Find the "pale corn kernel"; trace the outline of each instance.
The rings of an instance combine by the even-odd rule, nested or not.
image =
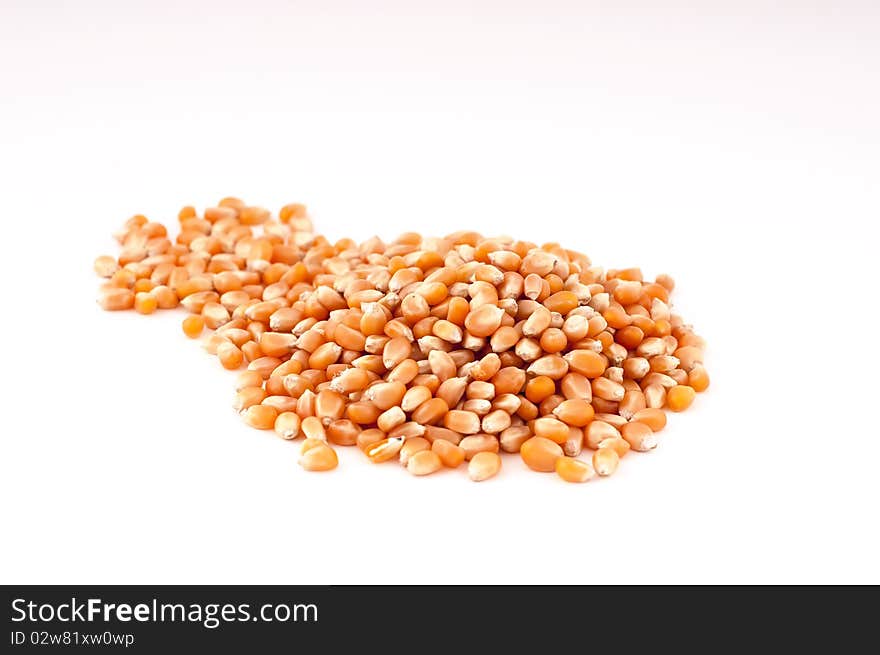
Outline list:
[[[190,312],[195,314],[201,313],[207,303],[217,303],[219,300],[219,296],[216,292],[210,291],[200,291],[182,298],[180,304]]]
[[[469,461],[477,452],[498,452],[500,448],[499,440],[493,435],[485,434],[477,434],[464,437],[458,444],[465,453],[465,458]]]
[[[653,408],[660,409],[665,406],[667,393],[665,386],[657,384],[651,384],[645,386],[643,389],[645,396],[647,408]]]
[[[269,378],[273,371],[282,363],[280,359],[274,357],[262,356],[251,361],[248,365],[249,370],[257,371],[262,376],[264,380]]]
[[[279,412],[273,407],[261,404],[259,405],[253,405],[247,408],[242,414],[244,420],[248,425],[257,429],[262,429],[267,430],[273,428]]]
[[[478,398],[479,399],[492,400],[495,395],[495,387],[492,383],[483,381],[473,381],[466,387],[466,395],[468,399]]]
[[[559,380],[568,372],[569,366],[568,362],[557,354],[547,355],[536,360],[528,367],[527,371],[532,374],[546,376],[554,380]]]
[[[647,407],[645,396],[641,389],[638,388],[625,391],[624,395],[619,403],[618,412],[624,419],[631,419],[638,412]]]
[[[609,438],[619,437],[621,436],[618,428],[605,421],[597,419],[591,422],[585,430],[585,444],[592,449],[597,449],[602,441]]]
[[[624,377],[630,379],[639,380],[641,379],[650,372],[651,368],[649,360],[643,357],[630,357],[625,360],[622,365]]]
[[[560,391],[564,398],[569,400],[576,399],[581,399],[588,402],[592,400],[592,390],[590,380],[580,373],[570,372],[562,378],[559,385]]]
[[[384,346],[382,352],[383,362],[388,369],[391,369],[404,360],[410,357],[412,350],[412,341],[402,336],[391,338]]]
[[[287,440],[296,438],[299,435],[301,418],[295,412],[289,411],[278,414],[274,424],[274,430],[280,437]]]
[[[208,302],[203,307],[201,313],[204,318],[207,327],[215,330],[229,322],[231,318],[230,314],[227,308],[218,302]]]
[[[568,438],[568,425],[557,419],[552,417],[541,417],[534,421],[533,430],[536,436],[547,438],[559,444],[564,443]]]
[[[468,287],[468,292],[471,297],[470,306],[471,311],[473,312],[485,306],[490,306],[495,307],[499,300],[496,287],[492,284],[488,282],[480,280],[476,280]],[[494,312],[484,315],[494,314]],[[501,315],[503,318],[503,310]]]
[[[650,371],[639,383],[643,388],[653,384],[658,384],[665,389],[670,389],[678,384],[678,381],[674,378],[664,373],[658,373],[654,371]]]
[[[602,353],[608,358],[610,367],[602,374],[619,382],[623,376],[622,364],[625,360],[628,354],[627,349],[616,343],[611,343],[603,349]]]
[[[400,404],[406,392],[406,387],[403,383],[397,382],[384,382],[368,387],[364,394],[364,399],[371,401],[377,407],[383,411]]]
[[[222,366],[228,370],[234,370],[240,367],[244,360],[244,356],[241,350],[233,343],[225,341],[218,345],[216,354]]]
[[[489,337],[500,327],[502,318],[504,311],[496,306],[488,304],[479,307],[475,310],[470,312],[465,319],[465,327],[470,334],[477,337]]]
[[[563,333],[566,337],[569,343],[575,343],[587,337],[589,330],[589,320],[584,316],[576,314],[571,314],[565,320],[561,329]]]
[[[243,411],[254,405],[260,404],[268,395],[266,391],[261,387],[246,387],[237,392],[232,405],[235,410],[239,412]]]
[[[521,257],[515,252],[499,250],[499,251],[490,252],[488,256],[491,263],[495,266],[506,271],[517,271],[521,264]]]
[[[694,346],[682,346],[674,351],[674,356],[679,359],[680,365],[685,371],[689,371],[696,365],[702,363],[703,357],[703,353],[701,348]]]
[[[533,273],[542,277],[552,272],[556,264],[557,259],[555,255],[544,250],[534,249],[529,252],[522,260],[520,268],[520,273],[525,276]]]
[[[614,299],[625,306],[632,304],[638,301],[642,294],[642,284],[638,281],[631,281],[621,280],[615,287],[613,293]]]
[[[451,410],[443,417],[443,424],[446,428],[462,434],[475,434],[479,432],[481,427],[480,417],[476,413],[462,410]]]
[[[386,381],[391,382],[399,382],[406,385],[413,381],[419,373],[419,363],[412,359],[405,359],[395,366],[386,376]]]
[[[509,393],[505,393],[494,398],[491,402],[492,410],[502,410],[511,415],[515,414],[519,409],[521,405],[521,398],[515,394]]]
[[[394,406],[380,414],[376,422],[378,428],[387,433],[395,427],[405,422],[407,417],[403,410],[398,406]]]
[[[600,377],[593,380],[591,384],[593,396],[600,399],[615,402],[619,402],[624,398],[625,392],[624,388],[621,384],[604,377]]]
[[[666,274],[657,275],[655,279],[656,283],[664,287],[668,292],[673,292],[675,285],[674,279],[670,276]]]
[[[262,354],[257,343],[253,341],[246,341],[240,348],[245,359],[249,364],[260,359]],[[217,335],[216,333],[212,337]],[[262,364],[258,365],[262,367]],[[262,373],[262,368],[260,372]]]
[[[538,341],[531,338],[524,337],[517,342],[514,351],[517,357],[527,362],[531,362],[537,360],[543,352]]]
[[[263,383],[262,377],[256,371],[244,371],[239,374],[236,380],[235,390],[238,392],[247,387],[261,387]]]
[[[570,426],[568,437],[562,445],[563,451],[566,456],[575,457],[580,454],[583,448],[584,438],[584,430],[579,427]]]
[[[681,385],[688,385],[689,373],[681,369],[674,369],[666,372],[665,376],[666,375],[676,382],[676,384]]]
[[[591,466],[587,463],[569,456],[563,456],[556,459],[554,468],[559,477],[568,482],[577,483],[585,482],[595,477],[595,472]]]
[[[340,394],[330,389],[323,389],[316,395],[315,402],[315,414],[326,425],[332,421],[342,418],[345,410],[346,403],[344,397]]]
[[[629,453],[632,448],[629,443],[621,437],[611,437],[601,441],[598,445],[598,449],[607,448],[613,449],[617,454],[619,458],[622,458]]]
[[[130,309],[134,307],[135,297],[135,292],[130,289],[110,287],[112,288],[105,288],[101,291],[98,302],[103,309],[113,311]]]
[[[499,440],[500,448],[506,452],[511,453],[518,453],[523,443],[533,436],[531,429],[526,426],[521,425],[519,426],[512,426],[501,432],[499,436]]]
[[[660,373],[667,373],[676,369],[680,363],[678,358],[670,355],[660,355],[651,357],[649,361],[651,370]]]
[[[409,457],[406,466],[408,471],[412,474],[418,476],[428,475],[434,473],[443,467],[442,461],[437,453],[431,450],[421,450]]]
[[[101,277],[108,278],[118,271],[120,267],[116,259],[109,256],[101,256],[95,259],[93,267],[96,274]]]
[[[470,460],[468,464],[468,474],[471,480],[479,482],[486,480],[497,475],[501,468],[502,463],[501,458],[496,452],[483,451],[475,454]]]
[[[486,414],[481,421],[481,427],[483,432],[490,434],[497,434],[511,426],[511,418],[509,413],[501,409],[497,409]]]
[[[310,439],[317,439],[323,441],[327,440],[325,427],[322,421],[317,416],[307,416],[301,419],[300,428],[303,434]]]
[[[463,335],[461,328],[457,325],[447,320],[441,319],[434,323],[432,327],[432,333],[439,338],[450,343],[459,343],[462,341]]]
[[[544,332],[550,326],[551,320],[551,311],[543,306],[538,306],[534,312],[527,318],[522,327],[522,332],[524,336],[529,337],[537,336]]]
[[[385,367],[381,357],[377,355],[369,354],[354,358],[350,363],[353,366],[378,375],[385,371]]]
[[[613,474],[616,470],[619,464],[619,457],[617,452],[611,448],[604,447],[595,451],[592,457],[592,464],[597,474],[604,477]]]
[[[643,452],[654,449],[657,445],[657,440],[652,429],[647,424],[636,421],[631,421],[622,427],[620,431],[623,439],[627,441],[633,450]]]
[[[490,340],[490,345],[493,351],[497,353],[506,351],[514,347],[521,338],[520,332],[515,327],[509,326],[501,326],[495,331]]]
[[[417,453],[422,451],[431,449],[433,444],[423,437],[412,437],[414,438],[406,439],[399,452],[399,460],[402,465],[406,466],[410,458]]]
[[[422,404],[431,399],[432,395],[431,391],[426,386],[419,385],[408,388],[401,401],[401,408],[406,412],[412,412]]]
[[[369,371],[359,368],[349,368],[331,380],[330,384],[330,388],[340,393],[347,394],[365,389],[369,385],[371,378]]]
[[[156,298],[158,308],[163,309],[173,309],[179,305],[179,300],[176,294],[169,287],[162,285],[158,285],[152,289],[150,293]]]
[[[298,400],[286,395],[275,394],[267,388],[267,392],[267,393],[271,393],[263,400],[262,404],[268,405],[273,407],[280,412],[292,412],[296,410],[297,401]],[[270,381],[267,381],[267,387],[269,383],[272,379],[270,377]]]
[[[441,382],[455,376],[457,372],[457,367],[455,362],[449,354],[441,350],[432,350],[428,355],[428,361],[431,372],[436,375]]]
[[[456,409],[474,413],[481,419],[492,411],[492,407],[491,402],[484,399],[469,399],[462,402]]]
[[[544,281],[542,277],[535,273],[530,273],[525,275],[524,280],[524,295],[531,300],[537,300],[542,291]]]
[[[319,439],[309,438],[305,438],[302,443],[300,447],[300,455],[304,454],[313,448],[320,447],[326,445],[326,442]]]
[[[666,345],[661,338],[655,337],[646,338],[638,347],[637,352],[639,356],[649,358],[656,356],[663,355],[666,353]]]
[[[305,470],[314,471],[325,471],[333,469],[338,466],[338,458],[334,450],[329,446],[322,442],[314,445],[300,455],[299,463]]]
[[[314,417],[315,407],[315,400],[316,396],[311,389],[308,389],[303,392],[297,400],[297,405],[296,412],[302,417]],[[321,420],[315,417],[318,422]]]
[[[445,401],[449,407],[455,407],[464,395],[468,383],[466,377],[454,377],[443,381],[437,388],[435,393],[436,397],[441,398]]]

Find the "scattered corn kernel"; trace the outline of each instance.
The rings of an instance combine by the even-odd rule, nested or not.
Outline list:
[[[572,457],[562,456],[557,459],[555,465],[555,470],[559,477],[568,482],[579,483],[588,481],[595,476],[595,472],[591,466],[585,462]]]
[[[190,338],[198,338],[201,334],[205,326],[205,322],[203,317],[199,315],[190,315],[185,318],[182,323],[182,328],[185,335]]]
[[[482,481],[490,478],[494,476],[500,471],[502,463],[499,455],[494,452],[483,451],[476,454],[471,459],[468,465],[468,474],[471,480],[476,481]]]

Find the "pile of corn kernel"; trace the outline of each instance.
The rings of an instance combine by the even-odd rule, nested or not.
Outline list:
[[[502,467],[501,452],[518,454],[528,467],[575,483],[613,474],[629,451],[652,451],[666,422],[665,410],[684,411],[710,383],[703,362],[704,341],[669,308],[673,280],[664,274],[647,283],[638,268],[603,271],[582,254],[552,243],[542,245],[463,230],[438,239],[407,232],[388,244],[375,236],[360,244],[345,238],[333,243],[316,234],[303,204],[286,204],[275,218],[269,210],[229,197],[199,214],[191,205],[179,210],[179,232],[172,240],[165,225],[136,214],[115,235],[122,247],[117,257],[99,256],[93,266],[103,281],[98,302],[105,309],[149,313],[181,306],[189,313],[181,325],[186,336],[197,339],[208,329],[205,347],[228,370],[240,370],[233,406],[247,424],[290,441],[304,436],[298,463],[309,471],[328,471],[339,464],[334,446],[357,446],[373,463],[397,460],[416,476],[465,466],[475,482],[494,477]]]

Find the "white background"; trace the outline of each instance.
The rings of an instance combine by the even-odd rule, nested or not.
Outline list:
[[[690,3],[494,2],[32,2],[4,0],[0,15],[0,193],[2,201],[2,418],[0,580],[5,583],[200,583],[879,582],[877,509],[878,489],[876,224],[880,213],[880,16],[875,2]],[[274,208],[293,200],[309,204],[318,229],[332,238],[384,236],[412,229],[435,234],[465,227],[541,241],[559,240],[609,267],[639,265],[650,275],[667,271],[677,278],[676,307],[708,340],[712,386],[685,415],[672,417],[657,452],[627,457],[614,477],[580,486],[526,471],[516,457],[506,457],[501,477],[475,485],[460,470],[417,480],[395,465],[372,466],[354,449],[342,450],[340,467],[331,474],[307,474],[296,465],[298,446],[245,427],[231,409],[232,376],[180,333],[178,312],[152,317],[101,312],[95,304],[94,256],[115,251],[109,234],[133,212],[171,223],[181,204],[211,205],[226,194]]]

